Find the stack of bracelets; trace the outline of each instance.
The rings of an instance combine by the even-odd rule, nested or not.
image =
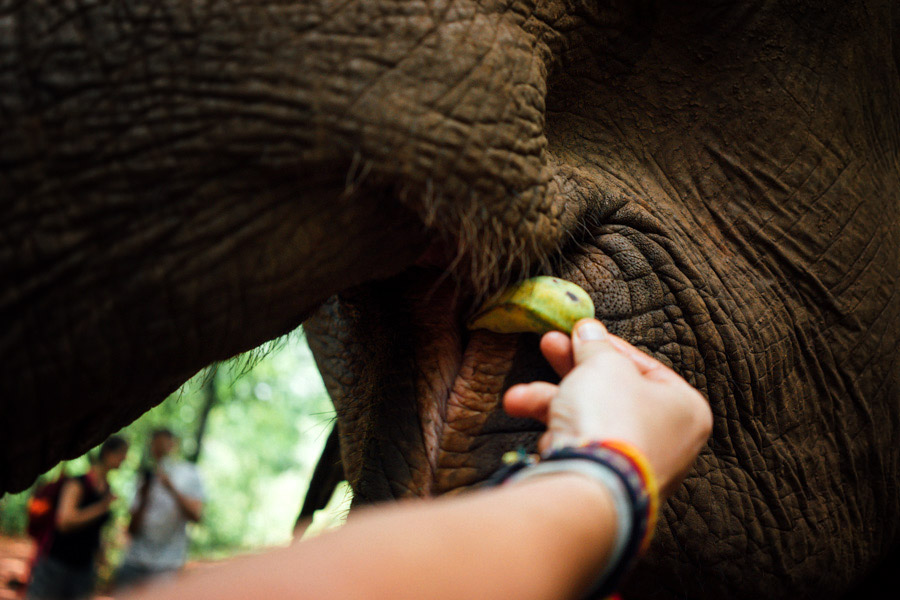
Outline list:
[[[503,458],[507,464],[491,478],[488,485],[497,485],[552,473],[567,472],[579,473],[598,480],[608,488],[613,496],[617,517],[617,534],[611,558],[587,594],[586,598],[606,598],[614,593],[626,572],[638,556],[649,546],[656,524],[659,501],[657,484],[649,464],[642,454],[628,443],[617,441],[588,442],[580,446],[552,449],[541,456],[540,461],[521,450]]]

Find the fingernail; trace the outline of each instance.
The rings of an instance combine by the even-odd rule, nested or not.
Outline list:
[[[585,320],[579,324],[576,330],[576,334],[581,341],[596,341],[605,339],[607,335],[607,331],[603,325],[598,321],[594,320]]]

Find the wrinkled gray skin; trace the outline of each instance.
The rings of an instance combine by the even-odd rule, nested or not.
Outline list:
[[[493,1],[367,2],[0,0],[0,368],[5,390],[0,411],[0,490],[20,490],[58,459],[76,455],[148,409],[198,369],[291,330],[307,318],[310,341],[338,410],[344,465],[361,502],[449,492],[476,485],[495,468],[501,451],[536,439],[537,424],[503,417],[496,406],[500,393],[513,382],[552,376],[537,354],[536,337],[464,332],[460,322],[479,299],[525,273],[554,273],[585,286],[610,329],[674,367],[709,398],[715,417],[714,435],[685,483],[664,509],[656,542],[628,585],[631,598],[834,597],[862,578],[898,540],[900,400],[900,11],[894,2],[757,2]]]

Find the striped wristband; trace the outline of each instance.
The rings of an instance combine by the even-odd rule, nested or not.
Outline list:
[[[610,491],[616,508],[617,522],[616,538],[610,560],[589,591],[587,598],[604,598],[614,593],[633,562],[649,545],[655,528],[659,503],[657,484],[650,465],[640,452],[628,443],[617,441],[588,442],[580,446],[553,449],[544,454],[539,462],[521,450],[511,459],[506,457],[508,464],[497,472],[487,484],[494,485],[552,473],[567,472],[581,473],[603,483]]]
[[[624,554],[632,535],[634,524],[631,517],[632,507],[631,495],[617,473],[609,467],[596,462],[572,458],[574,459],[547,460],[516,472],[507,479],[509,483],[555,473],[574,473],[581,474],[598,481],[606,487],[612,496],[616,515],[616,537],[610,557],[604,569],[597,578],[598,583],[607,579]]]
[[[542,462],[582,459],[604,466],[616,475],[627,491],[630,505],[626,513],[632,524],[628,539],[621,554],[613,557],[590,591],[588,598],[604,598],[614,593],[637,557],[648,548],[656,525],[659,501],[656,481],[648,462],[638,450],[629,444],[617,441],[588,442],[578,447],[553,449],[542,457]]]

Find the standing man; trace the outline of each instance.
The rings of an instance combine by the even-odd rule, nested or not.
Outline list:
[[[201,479],[195,466],[189,462],[175,460],[173,456],[177,446],[177,439],[169,429],[159,428],[152,433],[149,451],[155,467],[144,469],[140,477],[137,494],[131,509],[132,517],[128,532],[132,535],[132,543],[117,574],[116,583],[118,587],[130,587],[144,582],[151,578],[173,574],[184,566],[188,542],[186,528],[187,522],[196,522],[200,520],[205,498]]]

